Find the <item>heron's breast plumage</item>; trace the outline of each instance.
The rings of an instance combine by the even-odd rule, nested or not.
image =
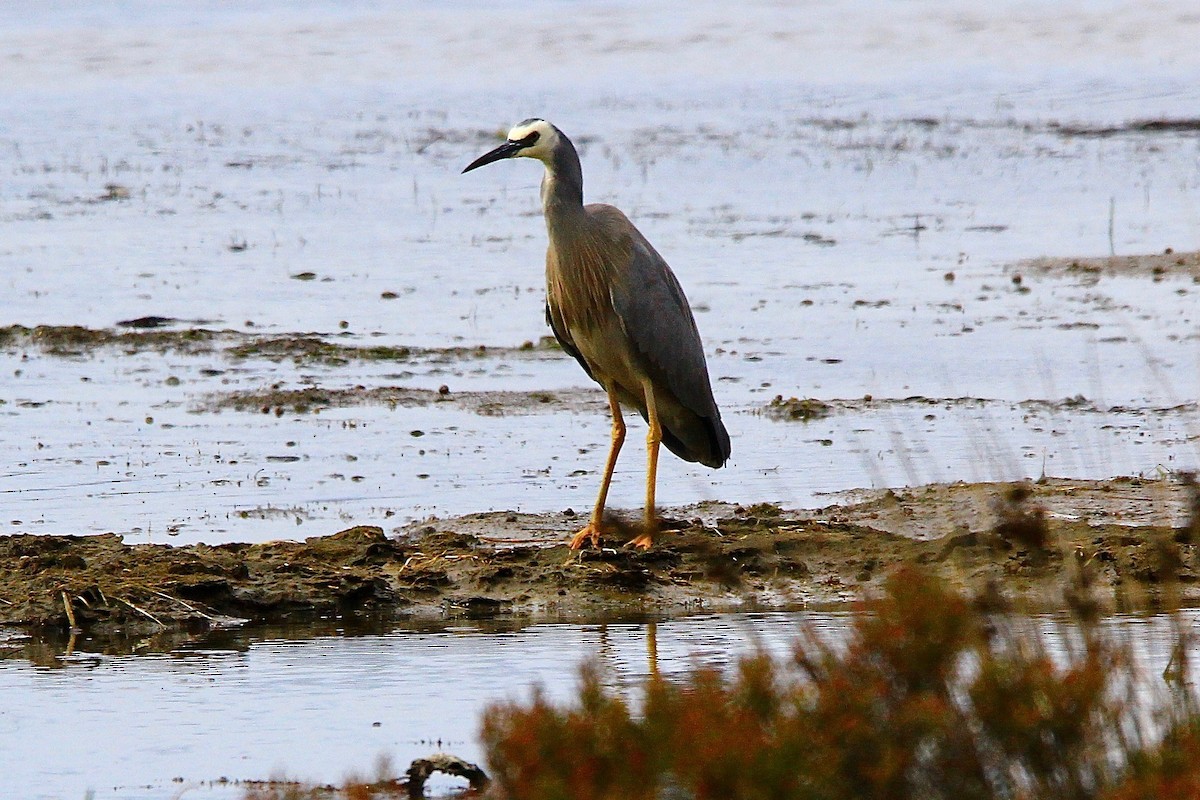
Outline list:
[[[547,254],[547,294],[552,308],[556,309],[568,329],[588,329],[598,327],[607,315],[611,315],[611,302],[609,298],[608,283],[611,268],[598,246],[584,237],[579,237],[567,246],[551,247]]]
[[[636,396],[641,384],[642,376],[624,340],[620,322],[613,309],[609,288],[616,274],[612,248],[592,237],[581,237],[564,246],[561,242],[549,249],[547,257],[547,300],[558,330],[565,332],[592,375],[630,399]]]

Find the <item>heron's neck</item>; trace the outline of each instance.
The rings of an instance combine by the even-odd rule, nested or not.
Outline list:
[[[560,143],[555,149],[552,160],[545,164],[546,169],[541,186],[541,196],[545,217],[552,232],[559,223],[568,222],[579,215],[583,215],[583,182],[581,165],[576,151],[572,143],[560,132]]]
[[[605,318],[608,293],[607,263],[598,245],[595,222],[590,218],[583,204],[582,175],[579,159],[572,145],[563,137],[566,146],[555,146],[553,160],[547,163],[541,190],[543,208],[549,239],[546,263],[547,303],[568,331],[575,330],[591,331],[600,328]]]

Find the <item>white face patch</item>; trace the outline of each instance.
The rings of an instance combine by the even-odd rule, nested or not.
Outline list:
[[[548,163],[550,159],[558,139],[558,134],[554,127],[542,119],[532,119],[521,123],[511,129],[506,137],[510,141],[520,141],[534,133],[538,134],[536,142],[518,152],[516,157],[526,157],[538,159]]]

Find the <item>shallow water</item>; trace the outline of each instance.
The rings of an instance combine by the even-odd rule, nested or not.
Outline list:
[[[724,614],[658,620],[651,630],[646,622],[549,623],[514,629],[466,622],[436,630],[398,630],[355,635],[286,633],[282,639],[233,634],[151,655],[106,655],[90,652],[84,640],[70,657],[42,651],[36,663],[0,659],[0,775],[29,798],[80,798],[91,788],[97,798],[159,798],[171,796],[237,798],[243,790],[218,781],[284,776],[315,781],[339,781],[350,772],[371,776],[381,754],[402,771],[412,759],[445,750],[475,761],[483,759],[476,740],[479,716],[486,704],[509,698],[526,698],[530,687],[540,685],[549,697],[566,700],[575,684],[579,662],[595,658],[608,672],[608,684],[635,691],[649,675],[648,637],[654,636],[659,672],[679,678],[697,664],[725,668],[758,646],[784,657],[802,624],[831,641],[844,636],[854,617],[846,612]],[[1166,693],[1161,679],[1174,639],[1168,617],[1125,616],[1106,621],[1112,633],[1128,637],[1140,662],[1147,700]],[[1062,655],[1065,641],[1053,617],[1039,621],[1052,653]],[[1200,612],[1184,611],[1183,625],[1196,625]],[[436,784],[444,790],[457,784],[447,778]]]
[[[134,405],[119,386],[110,394],[94,380],[87,398],[49,399],[46,407],[13,410],[14,416],[47,420],[28,432],[3,479],[8,528],[24,532],[123,532],[129,542],[187,543],[314,536],[358,524],[376,524],[390,530],[417,516],[508,508],[533,512],[589,507],[610,430],[600,399],[579,411],[525,410],[492,417],[435,403],[425,407],[362,406],[280,416],[249,411],[199,412],[147,385]],[[1102,477],[1186,466],[1198,440],[1194,407],[1171,413],[1132,409],[1115,411],[969,400],[876,402],[809,423],[775,421],[749,408],[729,415],[740,453],[731,467],[719,473],[685,468],[676,459],[662,461],[659,501],[670,507],[707,499],[822,505],[830,502],[822,493],[863,486],[917,485],[932,481],[1005,479],[1038,474]],[[635,506],[641,493],[642,456],[639,442],[628,447],[613,489],[614,504]]]

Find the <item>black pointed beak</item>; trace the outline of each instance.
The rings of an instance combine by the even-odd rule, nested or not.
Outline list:
[[[489,152],[479,157],[462,170],[462,174],[496,161],[513,157],[522,149],[527,145],[523,142],[510,140]]]

